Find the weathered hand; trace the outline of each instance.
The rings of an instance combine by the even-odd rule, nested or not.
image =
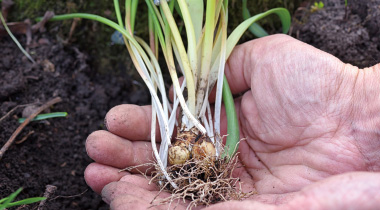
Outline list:
[[[235,100],[241,129],[241,141],[239,149],[239,159],[242,166],[233,171],[235,176],[240,177],[242,189],[246,191],[256,191],[257,194],[244,201],[233,201],[217,204],[208,208],[228,209],[261,208],[325,208],[344,209],[348,207],[360,207],[373,208],[380,203],[380,141],[379,137],[380,121],[379,115],[380,105],[380,70],[377,66],[366,69],[359,69],[343,63],[331,55],[284,35],[276,35],[252,41],[236,47],[227,64],[226,75],[233,93],[243,95]],[[125,209],[129,208],[146,209],[159,191],[142,176],[125,172],[119,173],[120,168],[142,164],[153,160],[150,142],[150,125],[151,111],[149,106],[140,107],[131,105],[122,105],[114,108],[107,114],[106,121],[108,131],[96,131],[88,137],[86,146],[89,156],[97,163],[90,164],[86,170],[85,177],[90,187],[98,193],[102,192],[103,198],[115,209]],[[169,206],[156,206],[165,210]],[[224,133],[227,125],[222,124]],[[186,207],[186,203],[176,208]],[[164,198],[168,194],[160,193]],[[222,117],[224,124],[226,119]]]

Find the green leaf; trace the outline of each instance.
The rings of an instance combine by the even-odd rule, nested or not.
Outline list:
[[[138,0],[134,0],[132,1],[131,10],[131,30],[134,31],[135,23],[136,16],[138,5]]]
[[[12,202],[22,190],[24,188],[20,188],[8,196],[4,202],[0,207],[0,210],[1,210],[8,207],[8,204]]]
[[[229,135],[227,136],[227,140],[224,149],[224,153],[222,154],[222,158],[227,157],[228,159],[232,158],[237,151],[239,144],[240,137],[239,128],[239,124],[235,107],[234,103],[234,99],[232,94],[227,80],[225,76],[224,75],[223,84],[223,93],[222,91],[223,97],[222,95],[224,106],[225,104],[227,119],[228,119],[227,128],[227,132]]]
[[[25,205],[41,201],[46,199],[46,197],[32,197],[34,198],[29,198],[22,200],[10,203],[5,207],[8,208],[14,206]]]
[[[8,199],[7,197],[5,198],[0,199],[0,206],[1,208],[1,204]]]
[[[196,41],[199,41],[199,38],[202,32],[203,20],[204,8],[204,4],[203,0],[191,0],[191,2],[190,4],[190,0],[186,0],[189,10],[191,17],[196,38]]]
[[[318,6],[320,9],[324,8],[324,3],[321,1],[320,1]]]
[[[253,23],[249,28],[250,32],[256,36],[257,37],[263,37],[268,35],[268,34],[265,29],[262,28],[259,24],[255,23]],[[250,19],[251,15],[247,7],[247,0],[242,0],[242,13],[244,20]]]
[[[14,192],[10,195],[7,197],[0,200],[0,210],[2,210],[6,208],[12,207],[14,206],[25,205],[41,201],[47,199],[44,197],[37,197],[29,198],[14,202],[12,202],[22,190],[22,188],[19,188],[18,190]]]
[[[280,19],[281,20],[283,33],[287,33],[289,30],[291,23],[291,18],[290,14],[288,10],[284,8],[276,8],[267,11],[263,13],[258,14],[248,19],[243,22],[232,32],[227,41],[227,59],[233,49],[236,45],[238,41],[244,33],[249,27],[250,26],[257,21],[269,15],[274,14],[278,15]]]
[[[53,112],[55,113],[50,113],[37,115],[34,119],[31,120],[33,121],[42,120],[52,118],[61,117],[65,117],[69,114],[66,112]],[[23,123],[24,122],[26,118],[19,118],[18,121],[19,123]]]

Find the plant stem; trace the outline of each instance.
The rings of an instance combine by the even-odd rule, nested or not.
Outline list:
[[[220,121],[222,97],[222,93],[226,91],[223,90],[224,78],[224,74],[226,58],[226,53],[227,31],[227,11],[225,11],[223,6],[220,14],[221,14],[219,41],[217,44],[220,54],[219,62],[219,66],[217,78],[217,84],[215,104],[215,109],[214,113],[215,119],[215,132],[219,135],[221,134],[220,127]],[[216,155],[219,156],[222,145],[222,137],[220,136],[218,137],[215,145],[216,149]],[[239,132],[238,128],[237,130],[232,130],[229,132]],[[227,118],[228,124],[230,123],[230,122]],[[233,110],[236,107],[232,106]],[[230,109],[229,105],[228,103],[227,106]],[[233,136],[236,134],[230,134]],[[214,62],[218,62],[217,60]],[[227,88],[229,88],[228,85]]]
[[[138,0],[132,0],[131,9],[130,20],[131,18],[130,22],[131,20],[131,31],[134,31],[135,21],[137,9],[138,4]]]
[[[178,0],[178,3],[180,7],[186,30],[187,39],[188,43],[188,50],[187,52],[190,64],[193,74],[194,75],[198,70],[197,52],[196,48],[197,44],[196,39],[194,27],[187,3],[185,0]],[[197,80],[198,79],[194,76],[194,84],[196,87]]]
[[[122,19],[119,5],[119,1],[118,0],[114,0],[114,5],[117,18],[118,22],[118,24],[122,27],[124,27]]]
[[[228,82],[225,76],[224,75],[223,84],[223,102],[225,106],[225,109],[227,117],[228,124],[227,125],[227,134],[228,132],[227,140],[225,146],[224,153],[222,154],[222,158],[227,157],[228,159],[232,158],[238,149],[239,144],[239,124],[232,94],[228,84]]]
[[[198,81],[197,94],[196,104],[197,103],[196,109],[198,117],[199,117],[200,112],[203,102],[207,87],[208,83],[208,77],[210,70],[211,60],[211,56],[213,44],[214,36],[215,13],[215,0],[208,0],[207,3],[206,12],[205,27],[204,25],[205,30],[205,34],[203,42],[201,62],[201,68],[200,77]]]
[[[189,111],[193,114],[194,116],[196,112],[195,105],[196,100],[195,97],[195,89],[194,84],[195,84],[193,75],[189,60],[187,56],[187,54],[183,44],[181,36],[177,27],[174,19],[166,2],[167,1],[160,1],[160,4],[163,11],[165,15],[167,21],[170,27],[172,35],[175,41],[177,47],[180,54],[182,63],[184,68],[185,78],[187,80],[187,84],[188,100],[187,99]]]

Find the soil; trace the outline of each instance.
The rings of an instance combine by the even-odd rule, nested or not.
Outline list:
[[[349,1],[346,9],[344,0],[324,0],[324,8],[312,13],[307,7],[298,10],[293,21],[294,26],[293,31],[293,35],[300,40],[310,44],[322,50],[334,55],[346,63],[349,63],[360,68],[369,67],[380,62],[380,0],[371,0]]]
[[[118,65],[117,71],[101,71],[98,66],[93,65],[93,56],[74,44],[67,45],[57,40],[54,30],[49,32],[34,34],[29,50],[37,64],[31,63],[8,37],[0,37],[0,118],[16,106],[34,104],[18,108],[11,115],[0,122],[0,146],[4,145],[7,140],[19,125],[17,118],[21,117],[34,108],[57,96],[61,97],[63,101],[51,107],[48,112],[68,111],[68,116],[64,118],[57,118],[30,123],[21,133],[16,141],[26,138],[24,142],[12,145],[0,161],[0,198],[4,197],[21,187],[25,187],[17,199],[44,195],[46,185],[53,185],[57,187],[56,192],[46,202],[45,209],[108,209],[107,205],[86,184],[83,177],[83,173],[87,165],[92,161],[87,155],[85,149],[85,141],[88,135],[95,130],[104,129],[103,121],[107,110],[116,105],[125,103],[144,104],[149,104],[149,95],[144,86],[131,72],[129,60],[124,61]],[[380,61],[380,41],[380,16],[379,11],[380,0],[361,0],[347,7],[347,17],[343,0],[330,0],[325,2],[325,8],[312,13],[309,6],[299,10],[295,17],[292,35],[299,39],[336,56],[345,62],[362,67],[374,65]],[[36,209],[37,204],[32,204],[19,209]],[[24,36],[17,36],[24,47],[26,41]]]
[[[0,59],[0,117],[4,115],[18,105],[35,104],[19,108],[8,117],[0,122],[0,143],[2,147],[19,125],[17,119],[30,110],[59,95],[64,100],[50,108],[49,112],[68,111],[67,118],[57,118],[31,123],[22,131],[16,141],[26,137],[25,142],[12,145],[0,161],[0,198],[4,197],[21,187],[25,188],[17,199],[39,196],[43,196],[46,185],[53,185],[57,187],[55,194],[50,197],[46,204],[46,209],[107,209],[100,196],[95,194],[86,184],[83,177],[84,170],[91,161],[88,157],[85,150],[85,141],[88,135],[95,130],[104,129],[103,122],[106,111],[118,104],[128,103],[147,104],[150,98],[144,87],[137,81],[133,80],[133,75],[123,74],[116,75],[96,73],[88,64],[88,56],[74,46],[65,46],[54,39],[48,34],[35,34],[29,50],[37,64],[32,64],[15,45],[11,39],[3,37],[0,43],[1,54]],[[37,205],[30,205],[22,209],[34,209]],[[21,43],[25,44],[23,37],[18,37]]]

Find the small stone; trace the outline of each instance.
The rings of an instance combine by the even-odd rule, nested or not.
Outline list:
[[[38,107],[39,106],[33,105],[28,105],[30,106],[26,106],[23,111],[22,113],[22,117],[25,118],[29,117],[31,115],[37,111]]]

